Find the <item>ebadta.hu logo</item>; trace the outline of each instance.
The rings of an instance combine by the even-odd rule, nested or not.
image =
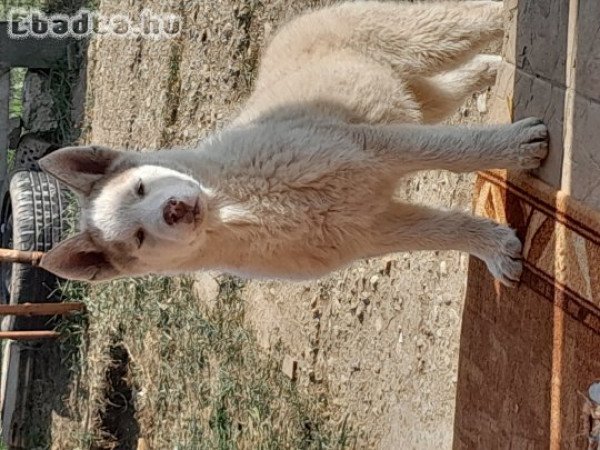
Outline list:
[[[64,38],[68,37],[79,38],[85,38],[93,35],[123,38],[134,38],[141,37],[153,39],[166,39],[178,36],[181,32],[182,24],[180,16],[173,14],[155,14],[148,10],[143,10],[138,17],[122,14],[103,15],[94,11],[80,10],[75,15],[55,14],[46,14],[39,10],[25,9],[11,9],[8,15],[10,25],[8,29],[9,36],[14,39],[35,38]]]

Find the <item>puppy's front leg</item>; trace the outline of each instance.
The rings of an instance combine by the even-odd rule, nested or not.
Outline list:
[[[457,171],[471,171],[491,169],[528,169],[537,168],[548,153],[548,130],[540,119],[530,118],[508,125],[477,127],[460,127],[413,125],[394,125],[372,126],[358,125],[352,126],[364,149],[389,164],[390,169],[402,172],[419,170],[442,169]]]
[[[390,252],[421,250],[455,250],[467,252],[484,261],[492,274],[507,286],[515,286],[519,280],[522,271],[521,252],[522,246],[514,231],[508,227],[484,218],[472,216],[461,212],[437,210],[417,205],[392,203],[387,211],[376,218],[373,231],[368,242],[371,246],[369,256],[379,256]]]

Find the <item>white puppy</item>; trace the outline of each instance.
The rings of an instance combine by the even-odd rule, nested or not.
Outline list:
[[[502,6],[494,1],[415,3],[352,2],[303,15],[284,26],[265,50],[254,92],[236,120],[224,131],[191,150],[127,153],[99,147],[62,148],[41,160],[40,166],[79,193],[82,201],[82,232],[58,245],[43,258],[41,266],[65,278],[95,280],[150,273],[175,273],[214,268],[247,276],[301,279],[320,276],[358,259],[409,250],[461,250],[485,260],[493,275],[509,286],[518,282],[521,272],[521,244],[511,228],[460,212],[437,210],[401,202],[393,195],[399,179],[410,172],[433,169],[468,171],[496,168],[527,169],[538,167],[548,150],[548,131],[539,119],[527,119],[508,126],[461,128],[432,125],[454,111],[467,95],[492,83],[500,58],[477,54],[481,47],[502,35]]]

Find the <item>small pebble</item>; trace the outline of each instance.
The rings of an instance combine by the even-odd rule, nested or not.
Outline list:
[[[589,398],[594,402],[598,404],[600,404],[600,381],[594,383],[589,387],[588,392]]]
[[[488,112],[487,99],[487,94],[483,93],[477,97],[477,108],[480,114],[485,114]]]
[[[296,378],[297,367],[298,365],[297,361],[290,357],[291,356],[286,355],[283,360],[282,367],[282,371],[290,380],[294,381]]]

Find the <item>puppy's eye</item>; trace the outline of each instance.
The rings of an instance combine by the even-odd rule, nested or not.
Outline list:
[[[145,187],[142,181],[141,180],[138,182],[137,189],[137,194],[139,197],[143,197],[145,194]]]
[[[138,248],[140,248],[144,242],[145,238],[145,234],[144,230],[140,228],[137,232],[135,237],[138,245]]]

